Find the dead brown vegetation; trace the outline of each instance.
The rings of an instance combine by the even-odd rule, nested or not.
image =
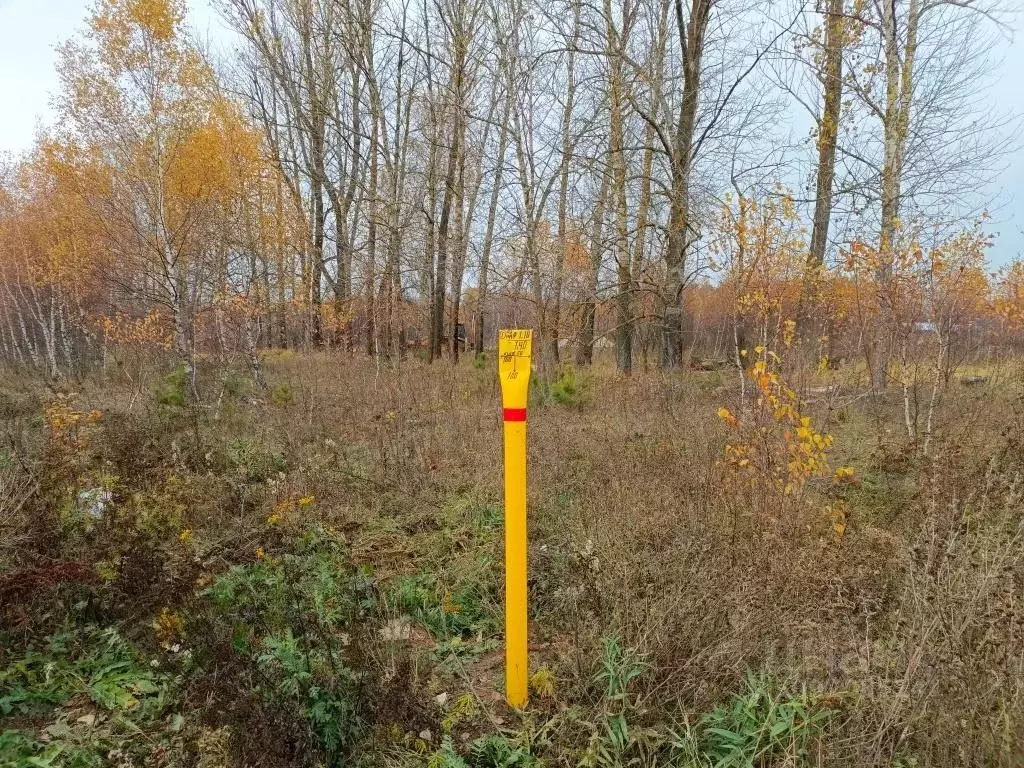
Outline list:
[[[543,380],[535,382],[529,422],[530,573],[533,663],[551,669],[557,685],[522,722],[501,705],[501,665],[492,662],[500,635],[500,410],[496,377],[488,367],[406,364],[397,369],[331,356],[294,357],[286,353],[267,360],[268,390],[238,386],[231,372],[210,373],[200,412],[172,416],[117,382],[84,382],[68,400],[78,410],[103,412],[88,447],[54,459],[38,435],[23,446],[25,466],[50,500],[114,476],[113,516],[90,533],[70,534],[67,521],[41,526],[23,512],[4,518],[3,569],[43,573],[59,557],[120,565],[90,599],[93,618],[134,622],[140,638],[159,607],[198,613],[200,589],[230,565],[287,552],[302,530],[315,523],[339,532],[355,565],[371,568],[374,587],[382,596],[397,579],[427,573],[447,596],[468,584],[479,586],[480,610],[495,634],[480,633],[479,653],[437,657],[438,639],[421,630],[379,631],[373,627],[401,627],[404,610],[382,599],[357,645],[369,688],[389,702],[372,707],[382,756],[381,727],[438,734],[435,694],[471,695],[479,722],[526,729],[536,716],[558,719],[544,756],[553,764],[570,764],[586,751],[585,727],[568,724],[564,712],[597,707],[591,676],[605,638],[614,637],[649,664],[633,691],[632,714],[639,728],[691,721],[740,687],[747,670],[766,670],[775,678],[809,690],[839,714],[814,763],[825,765],[1019,765],[1024,756],[1024,574],[1020,381],[950,390],[943,405],[947,425],[927,458],[898,429],[901,403],[878,400],[821,403],[807,410],[835,436],[834,456],[857,471],[854,483],[812,480],[802,501],[777,518],[753,511],[774,508],[731,476],[722,462],[727,433],[715,410],[734,396],[732,380],[717,373],[643,374],[623,379],[599,368],[586,376],[587,403],[557,404]],[[225,715],[226,690],[212,683],[218,674],[237,683],[246,679],[215,654],[206,682],[188,695],[209,727],[253,728],[270,712],[255,699]],[[52,626],[55,597],[38,593],[24,608],[37,618],[36,634]],[[316,498],[272,526],[266,522],[285,498]],[[847,507],[846,527],[838,536],[823,506],[841,499]],[[665,752],[637,744],[634,757],[653,766]],[[187,530],[202,547],[190,551],[177,533]],[[265,754],[300,760],[279,744]],[[481,724],[456,728],[478,734]]]

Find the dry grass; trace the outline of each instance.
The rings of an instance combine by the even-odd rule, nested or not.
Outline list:
[[[591,678],[605,638],[615,637],[650,665],[633,690],[631,708],[639,723],[657,728],[691,720],[739,688],[747,670],[767,670],[776,678],[808,689],[841,713],[814,762],[831,765],[1024,765],[1024,552],[1022,545],[1024,443],[1018,379],[1005,375],[982,391],[952,386],[942,403],[936,445],[926,460],[900,435],[901,404],[854,399],[816,403],[810,412],[835,435],[837,462],[857,467],[859,483],[839,489],[827,480],[812,481],[803,500],[779,520],[752,512],[767,506],[720,465],[727,436],[715,410],[735,397],[732,374],[641,374],[626,380],[600,368],[587,375],[588,396],[582,405],[558,405],[537,385],[529,423],[530,573],[534,659],[555,672],[554,702],[539,701],[523,726],[567,707],[597,707]],[[330,357],[282,354],[267,360],[269,390],[235,392],[238,382],[219,371],[206,375],[205,405],[193,430],[184,418],[159,436],[148,385],[82,384],[75,407],[103,409],[105,437],[95,449],[136,492],[165,493],[169,474],[191,478],[178,499],[180,524],[204,543],[203,572],[251,559],[255,547],[286,548],[288,538],[264,525],[269,511],[285,496],[313,495],[317,502],[305,515],[342,532],[355,562],[372,567],[380,589],[404,575],[431,573],[447,591],[471,581],[484,585],[481,611],[500,627],[501,479],[500,396],[491,368],[408,363],[398,368]],[[432,641],[414,633],[396,643],[375,643],[364,661],[413,704],[387,717],[428,722],[434,693],[468,691],[479,704],[476,729],[499,717],[516,722],[500,703],[501,680],[494,642],[448,663],[425,659]],[[548,760],[571,765],[585,745],[580,726],[550,726]],[[278,461],[258,484],[237,481],[240,449],[254,462]],[[844,496],[849,524],[840,540],[822,508]],[[377,619],[387,625],[402,617],[392,604]],[[7,562],[32,560],[4,553]]]

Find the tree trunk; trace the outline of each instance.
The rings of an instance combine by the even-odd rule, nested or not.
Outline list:
[[[569,175],[573,152],[571,130],[576,88],[575,63],[576,49],[580,34],[580,2],[576,0],[573,4],[573,28],[566,65],[568,79],[561,125],[561,161],[559,177],[559,189],[557,222],[558,232],[558,240],[552,285],[552,297],[548,320],[551,328],[549,355],[554,362],[559,362],[559,343],[561,332],[561,303],[564,275],[565,258],[568,245],[568,209]]]
[[[434,293],[430,361],[441,357],[444,326],[447,279],[447,265],[450,236],[450,220],[453,205],[461,205],[456,181],[460,148],[460,132],[457,127],[450,143],[438,231],[437,259],[434,280]]]
[[[689,19],[684,29],[681,0],[675,0],[678,33],[683,61],[683,91],[672,148],[671,167],[671,196],[667,244],[665,258],[666,275],[662,299],[664,307],[660,349],[660,363],[663,368],[675,368],[681,364],[683,355],[683,319],[682,296],[686,281],[686,258],[691,241],[690,202],[692,159],[704,45],[711,7],[711,0],[692,0]]]
[[[610,174],[606,171],[602,171],[602,180],[591,223],[589,265],[587,281],[585,288],[586,293],[581,305],[581,314],[579,340],[576,358],[577,365],[591,365],[593,361],[593,349],[595,333],[596,303],[599,273],[602,264],[604,244],[603,239],[604,221],[610,185]]]
[[[428,306],[427,319],[428,330],[427,337],[429,362],[433,362],[436,347],[440,344],[438,329],[435,323],[435,309],[437,302],[435,287],[437,282],[436,275],[437,236],[436,217],[439,193],[437,179],[438,153],[439,155],[438,140],[435,127],[435,135],[430,139],[431,147],[428,159],[426,178],[426,202],[428,207],[424,207],[426,223],[424,258],[420,274],[420,295],[427,297]],[[443,317],[443,291],[441,311]]]
[[[379,122],[374,118],[370,142],[368,202],[368,219],[367,250],[365,269],[364,290],[366,298],[366,334],[365,339],[367,355],[372,356],[376,354],[375,296],[376,286],[376,258],[379,203],[377,197],[379,158],[378,146],[379,142]]]
[[[823,85],[824,93],[822,115],[818,122],[816,192],[811,235],[798,320],[803,331],[818,303],[818,284],[827,246],[832,208],[838,131],[841,116],[843,87],[843,53],[845,42],[845,0],[828,0],[825,25]]]
[[[885,39],[885,61],[886,99],[883,123],[884,142],[881,187],[881,213],[878,262],[875,271],[875,278],[879,312],[868,353],[872,390],[879,394],[888,386],[888,373],[893,344],[898,332],[893,295],[893,273],[901,210],[901,186],[913,87],[913,73],[917,44],[917,32],[920,13],[920,0],[910,0],[906,20],[906,39],[901,57],[898,35],[895,4],[883,3],[882,28]]]
[[[844,0],[829,0],[825,29],[824,69],[823,75],[824,95],[822,116],[818,123],[818,162],[816,180],[816,193],[810,247],[807,265],[809,270],[818,270],[823,265],[828,236],[832,204],[838,129],[841,116],[843,85],[843,60],[845,20]]]
[[[511,88],[506,90],[500,123],[498,149],[495,158],[495,170],[488,210],[487,219],[482,247],[476,311],[476,337],[475,350],[478,355],[483,353],[485,341],[486,304],[489,286],[489,268],[498,206],[501,195],[505,156],[508,148],[509,132],[509,119],[512,107]]]
[[[322,151],[321,146],[320,161],[315,161],[316,167],[310,190],[312,217],[312,243],[311,262],[308,275],[309,283],[308,289],[310,302],[311,340],[314,346],[321,346],[323,342],[322,307],[322,298],[321,283],[324,267],[323,247],[324,243],[324,215],[322,183],[323,174]],[[318,153],[314,147],[314,158]]]
[[[614,26],[610,0],[605,0],[606,34],[611,58],[609,77],[609,152],[612,171],[612,195],[615,213],[616,304],[617,314],[616,337],[616,358],[618,371],[627,375],[632,372],[632,357],[633,325],[631,301],[632,283],[630,251],[628,245],[627,174],[623,135],[624,111],[624,87],[620,51],[625,45]]]
[[[458,329],[460,322],[460,314],[466,253],[468,246],[468,230],[471,217],[467,212],[464,199],[465,181],[465,152],[461,152],[459,159],[459,168],[456,181],[459,192],[455,212],[455,231],[457,235],[456,247],[454,251],[455,256],[452,267],[451,292],[451,305],[449,329],[449,350],[452,361],[457,364],[459,356],[459,342]]]

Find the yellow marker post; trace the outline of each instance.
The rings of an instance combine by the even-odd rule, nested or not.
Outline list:
[[[509,705],[517,708],[525,707],[528,697],[527,565],[526,464],[526,415],[531,356],[532,334],[531,330],[500,330],[498,339],[499,371],[502,393],[504,432],[505,529],[506,694]]]

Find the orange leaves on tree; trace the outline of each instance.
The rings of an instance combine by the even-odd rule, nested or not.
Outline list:
[[[181,137],[177,152],[173,155],[168,171],[168,191],[172,197],[184,201],[204,200],[217,203],[228,209],[244,196],[256,177],[268,172],[261,154],[261,138],[256,129],[246,123],[235,105],[220,97],[210,103],[210,112],[204,121],[186,131]]]
[[[65,448],[78,449],[85,448],[88,443],[88,437],[92,427],[98,423],[102,418],[101,412],[97,410],[86,412],[78,411],[73,409],[67,397],[59,395],[56,399],[44,404],[44,419],[49,430],[51,441],[55,444]]]
[[[722,288],[732,296],[736,313],[760,326],[760,337],[782,346],[792,341],[795,325],[784,328],[781,324],[782,318],[793,313],[800,295],[807,257],[806,228],[802,225],[792,198],[779,188],[776,194],[755,199],[747,196],[728,197],[720,209],[718,225],[719,234],[712,247],[714,265],[723,273]]]
[[[719,408],[718,415],[734,432],[735,437],[725,448],[726,465],[743,479],[748,487],[761,489],[782,499],[800,494],[807,482],[813,478],[827,476],[830,472],[828,454],[833,444],[833,437],[818,430],[810,417],[802,413],[800,399],[783,379],[781,373],[781,359],[771,351],[759,346],[754,350],[757,357],[746,373],[757,389],[754,405],[749,418],[742,423],[726,407]],[[853,471],[843,467],[841,473],[844,478]]]
[[[995,314],[1016,330],[1024,329],[1024,261],[1017,261],[1013,262],[998,273],[996,280],[994,302]]]
[[[876,315],[884,302],[897,329],[907,332],[918,322],[928,321],[939,327],[982,318],[993,311],[992,288],[985,267],[987,250],[991,245],[991,237],[982,230],[987,217],[983,216],[970,228],[952,235],[937,232],[930,235],[920,227],[901,224],[887,250],[883,251],[861,241],[854,241],[843,251],[844,259],[843,270],[851,285],[859,285],[870,289],[850,292],[843,303],[853,302],[863,316]]]
[[[733,428],[740,426],[737,419],[726,407],[720,407],[717,412],[718,417],[728,425]]]
[[[20,233],[32,252],[48,257],[35,257],[32,268],[51,284],[73,273],[75,285],[94,273],[107,280],[101,300],[117,306],[87,313],[99,319],[109,340],[171,347],[186,356],[206,311],[214,308],[244,317],[253,311],[237,293],[249,290],[229,283],[230,260],[265,251],[283,254],[300,231],[281,193],[281,171],[268,161],[261,133],[246,121],[239,107],[221,92],[213,72],[186,33],[184,0],[98,0],[88,23],[88,33],[62,47],[59,71],[62,88],[57,100],[62,129],[41,143],[32,180],[43,214],[18,218],[38,224]]]
[[[186,7],[183,0],[99,0],[88,23],[90,37],[103,53],[106,64],[115,68],[134,69],[153,61],[152,56],[156,48],[165,58],[168,52],[182,52],[181,42],[186,12]]]
[[[569,232],[565,248],[565,260],[564,265],[566,270],[573,271],[583,271],[591,268],[591,255],[589,249],[581,242],[579,233],[577,231]]]
[[[0,188],[0,239],[5,245],[0,262],[0,279],[29,291],[51,291],[84,311],[99,293],[98,275],[105,253],[98,245],[99,223],[87,215],[71,163],[76,163],[84,169],[92,168],[88,157],[65,158],[55,141],[43,140],[19,165]],[[102,187],[102,178],[92,179],[83,172],[88,181]]]
[[[107,338],[117,343],[147,346],[147,345],[170,350],[172,342],[172,332],[168,318],[158,310],[153,310],[140,317],[131,317],[119,311],[110,316],[106,316],[101,319],[102,326]]]
[[[129,15],[139,26],[149,30],[155,39],[163,41],[171,39],[184,18],[184,8],[181,3],[170,0],[132,0],[129,4]]]

